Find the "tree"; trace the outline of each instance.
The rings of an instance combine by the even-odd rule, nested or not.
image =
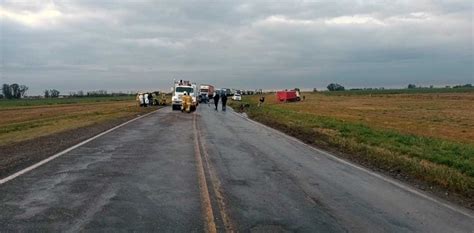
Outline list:
[[[345,90],[344,86],[341,85],[336,83],[332,83],[328,85],[327,88],[330,91],[343,91]]]
[[[3,84],[2,88],[2,92],[5,98],[9,99],[13,98],[12,97],[11,89],[9,84]]]
[[[26,92],[29,88],[28,86],[24,85],[20,85],[19,89],[20,95],[21,98],[25,97],[26,93]]]
[[[26,92],[28,89],[28,87],[24,85],[20,85],[16,83],[10,85],[8,84],[3,84],[2,87],[2,91],[4,98],[11,99],[19,99],[25,96]]]
[[[51,89],[49,92],[51,98],[55,98],[59,97],[60,92],[59,91],[55,89]]]
[[[44,96],[45,98],[49,98],[50,97],[50,93],[49,90],[44,90]]]
[[[16,83],[12,84],[10,86],[12,97],[12,98],[19,99],[21,96],[20,89],[20,85]]]
[[[416,85],[414,84],[409,84],[408,87],[408,89],[415,89],[416,87]]]

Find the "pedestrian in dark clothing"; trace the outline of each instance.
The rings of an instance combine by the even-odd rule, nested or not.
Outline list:
[[[149,94],[148,95],[149,105],[152,106],[153,104],[153,97],[151,93]]]
[[[228,95],[224,94],[221,96],[222,104],[222,110],[225,111],[226,111],[227,96]]]
[[[262,96],[261,97],[259,100],[259,104],[258,105],[259,107],[262,106],[265,100],[265,98],[266,97]]]
[[[214,99],[215,110],[218,111],[218,105],[219,99],[220,97],[218,93],[216,92],[214,95],[213,99]]]

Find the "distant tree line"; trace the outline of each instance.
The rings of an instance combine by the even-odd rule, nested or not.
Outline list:
[[[69,96],[74,97],[105,97],[122,96],[126,96],[135,95],[131,93],[126,93],[120,92],[116,93],[116,92],[109,93],[105,90],[98,90],[85,92],[81,90],[76,92],[71,92],[70,91]]]
[[[473,88],[473,85],[471,84],[466,84],[464,85],[458,85],[452,87],[454,88]]]
[[[418,86],[414,84],[408,84],[408,89],[425,88],[434,88],[433,84],[428,87]],[[452,87],[453,88],[473,88],[473,85],[471,84],[465,84],[463,85],[456,85]],[[445,88],[451,88],[450,86],[445,86]]]
[[[381,90],[385,90],[385,88],[383,87],[375,88],[371,88],[371,87],[369,88],[352,88],[348,90],[353,91],[374,91]]]
[[[2,87],[2,93],[0,97],[0,98],[13,99],[20,99],[24,97],[25,97],[28,87],[25,85],[20,85],[16,83],[9,85],[11,84],[3,84]]]
[[[344,91],[346,90],[345,87],[337,83],[332,83],[328,85],[327,88],[330,91]],[[418,86],[414,84],[410,83],[412,84],[408,84],[407,88],[410,89],[430,88],[431,89],[436,88],[432,85],[431,85],[428,87]],[[383,87],[379,87],[381,88],[356,88],[348,89],[351,91],[370,90],[382,90],[386,89]],[[471,84],[463,84],[465,85],[460,85],[452,86],[454,87],[449,86],[443,87],[446,88],[474,88],[474,86]],[[314,87],[313,92],[317,92],[317,89],[315,88]]]

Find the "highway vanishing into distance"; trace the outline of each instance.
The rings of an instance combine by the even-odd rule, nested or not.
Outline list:
[[[379,174],[368,171],[245,118],[231,110],[215,112],[212,107],[201,105],[195,113],[187,114],[165,108],[129,123],[74,149],[39,167],[0,185],[0,232],[224,232],[474,232],[474,212],[450,204]]]

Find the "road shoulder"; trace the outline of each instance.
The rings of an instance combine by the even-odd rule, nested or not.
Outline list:
[[[304,138],[299,137],[289,134],[285,130],[281,130],[278,126],[270,125],[257,121],[249,117],[244,113],[238,113],[232,109],[231,111],[238,116],[243,118],[256,124],[261,125],[284,135],[290,138],[315,149],[323,151],[337,159],[362,167],[367,170],[391,178],[409,186],[418,192],[427,194],[448,202],[461,206],[470,210],[474,210],[474,197],[468,197],[462,196],[456,193],[450,192],[442,188],[432,185],[396,170],[385,170],[378,167],[373,164],[362,156],[355,154],[344,153],[332,147],[313,143],[308,144]]]
[[[141,116],[139,115],[129,115],[131,116],[124,117],[90,125],[53,134],[6,145],[0,146],[0,178],[4,178],[12,174],[30,166],[49,157],[81,142],[132,119]]]

